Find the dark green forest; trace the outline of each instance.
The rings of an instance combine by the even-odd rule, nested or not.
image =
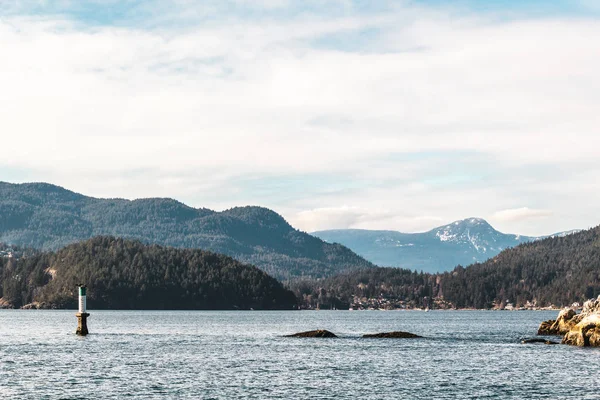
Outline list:
[[[70,245],[56,252],[45,252],[18,258],[0,258],[0,296],[4,302],[16,307],[35,302],[49,308],[76,308],[77,284],[88,285],[88,304],[91,309],[295,309],[296,299],[293,293],[283,287],[281,283],[255,267],[243,264],[227,256],[199,250],[181,249],[156,245],[145,245],[138,241],[119,239],[112,237],[98,237],[91,240]]]
[[[296,277],[319,278],[349,270],[372,267],[373,265],[342,245],[329,243],[293,228],[277,213],[263,207],[239,207],[220,212],[203,208],[195,209],[172,199],[156,198],[134,200],[116,199],[100,199],[84,196],[53,185],[42,183],[13,184],[0,182],[0,241],[45,250],[56,250],[68,244],[102,235],[136,239],[143,242],[183,248],[198,248],[228,255],[242,262],[255,265],[278,279],[291,279]]]
[[[497,256],[483,263],[473,265],[466,268],[458,267],[452,272],[441,275],[441,289],[444,297],[459,307],[469,307],[486,308],[495,303],[508,300],[519,305],[535,300],[540,304],[568,305],[575,301],[582,302],[600,294],[600,226],[592,229],[563,237],[550,238],[521,245],[515,248],[504,251]]]
[[[309,308],[315,308],[318,304],[323,308],[331,308],[346,309],[351,306],[353,297],[372,299],[391,299],[400,301],[412,307],[421,307],[426,304],[427,299],[437,295],[435,282],[436,276],[404,269],[387,267],[378,267],[347,272],[323,279],[300,279],[289,282],[290,287],[298,298],[300,303]]]
[[[453,271],[439,274],[429,274],[394,268],[377,268],[346,272],[329,278],[300,280],[294,282],[290,285],[296,294],[306,306],[315,306],[318,302],[323,307],[342,307],[351,303],[353,297],[382,298],[398,300],[416,307],[432,306],[431,299],[439,298],[459,308],[502,308],[508,301],[518,307],[530,302],[542,306],[562,306],[596,297],[600,294],[600,226],[593,229],[562,237],[551,238],[519,245],[505,251],[483,263],[479,263],[466,267],[458,266]]]
[[[90,289],[90,306],[94,308],[122,308],[171,309],[292,308],[296,301],[304,307],[347,308],[356,298],[383,299],[408,307],[434,306],[441,303],[459,308],[500,308],[509,301],[519,308],[529,302],[541,306],[563,306],[600,295],[600,227],[563,237],[551,238],[525,244],[506,250],[488,261],[466,267],[458,266],[451,273],[431,274],[395,268],[366,268],[355,271],[348,271],[323,279],[299,278],[285,282],[297,296],[284,289],[282,284],[254,267],[243,265],[229,257],[199,250],[181,249],[143,244],[137,241],[101,237],[68,246],[56,253],[10,248],[16,254],[22,254],[19,259],[3,257],[0,263],[0,294],[4,301],[18,307],[31,302],[43,302],[52,307],[75,307],[75,285],[85,283]]]

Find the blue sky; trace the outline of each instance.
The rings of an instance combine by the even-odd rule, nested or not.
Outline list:
[[[46,181],[97,197],[172,197],[194,206],[221,209],[253,203],[275,209],[299,229],[358,228],[421,231],[461,218],[481,216],[503,231],[534,235],[598,225],[600,133],[599,129],[600,5],[593,0],[415,1],[288,0],[176,1],[63,1],[0,2],[0,38],[3,44],[3,62],[0,66],[0,131],[10,148],[0,160],[0,179],[11,182]]]
[[[557,17],[595,17],[600,13],[600,5],[593,0],[452,0],[372,1],[290,1],[286,0],[248,1],[207,1],[203,7],[189,6],[194,2],[173,0],[155,1],[142,0],[72,1],[35,1],[11,2],[3,6],[5,16],[24,15],[47,17],[65,17],[80,22],[88,27],[110,26],[158,28],[162,26],[177,25],[194,26],[200,23],[212,23],[224,18],[238,17],[249,20],[262,20],[270,18],[289,19],[304,15],[324,17],[336,17],[352,15],[366,16],[394,12],[402,8],[425,8],[439,10],[450,15],[485,15],[508,19],[523,19]],[[172,18],[155,18],[160,14],[166,12]]]

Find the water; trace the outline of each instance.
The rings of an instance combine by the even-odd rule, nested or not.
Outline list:
[[[556,317],[557,312],[415,311],[193,312],[151,311],[93,311],[88,323],[91,334],[84,338],[75,336],[76,320],[73,311],[0,310],[0,399],[35,399],[187,398],[226,399],[246,398],[313,399],[522,399],[547,398],[600,399],[600,350],[565,346],[521,345],[519,339],[534,336],[540,321]],[[283,338],[282,335],[318,328],[328,329],[342,337],[338,339],[311,339]],[[423,339],[360,339],[360,334],[400,330],[427,336]]]

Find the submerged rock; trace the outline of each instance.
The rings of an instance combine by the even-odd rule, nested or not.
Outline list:
[[[325,330],[312,330],[314,331],[309,331],[292,334],[291,335],[287,335],[284,337],[292,337],[313,338],[337,338],[337,336],[333,333],[329,331]]]
[[[552,341],[545,339],[536,338],[532,338],[530,339],[525,339],[521,341],[522,344],[526,344],[541,343],[549,345],[556,344],[560,344],[557,342]]]
[[[393,332],[388,332],[372,334],[366,334],[361,337],[365,338],[421,338],[423,337],[412,333],[399,331],[395,331]]]

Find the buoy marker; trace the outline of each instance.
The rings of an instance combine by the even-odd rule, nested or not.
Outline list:
[[[87,306],[86,295],[87,287],[84,285],[79,285],[78,289],[79,293],[79,305],[78,312],[76,316],[78,320],[78,324],[76,332],[77,335],[84,336],[88,334],[87,322],[87,318],[90,314],[87,311]]]

